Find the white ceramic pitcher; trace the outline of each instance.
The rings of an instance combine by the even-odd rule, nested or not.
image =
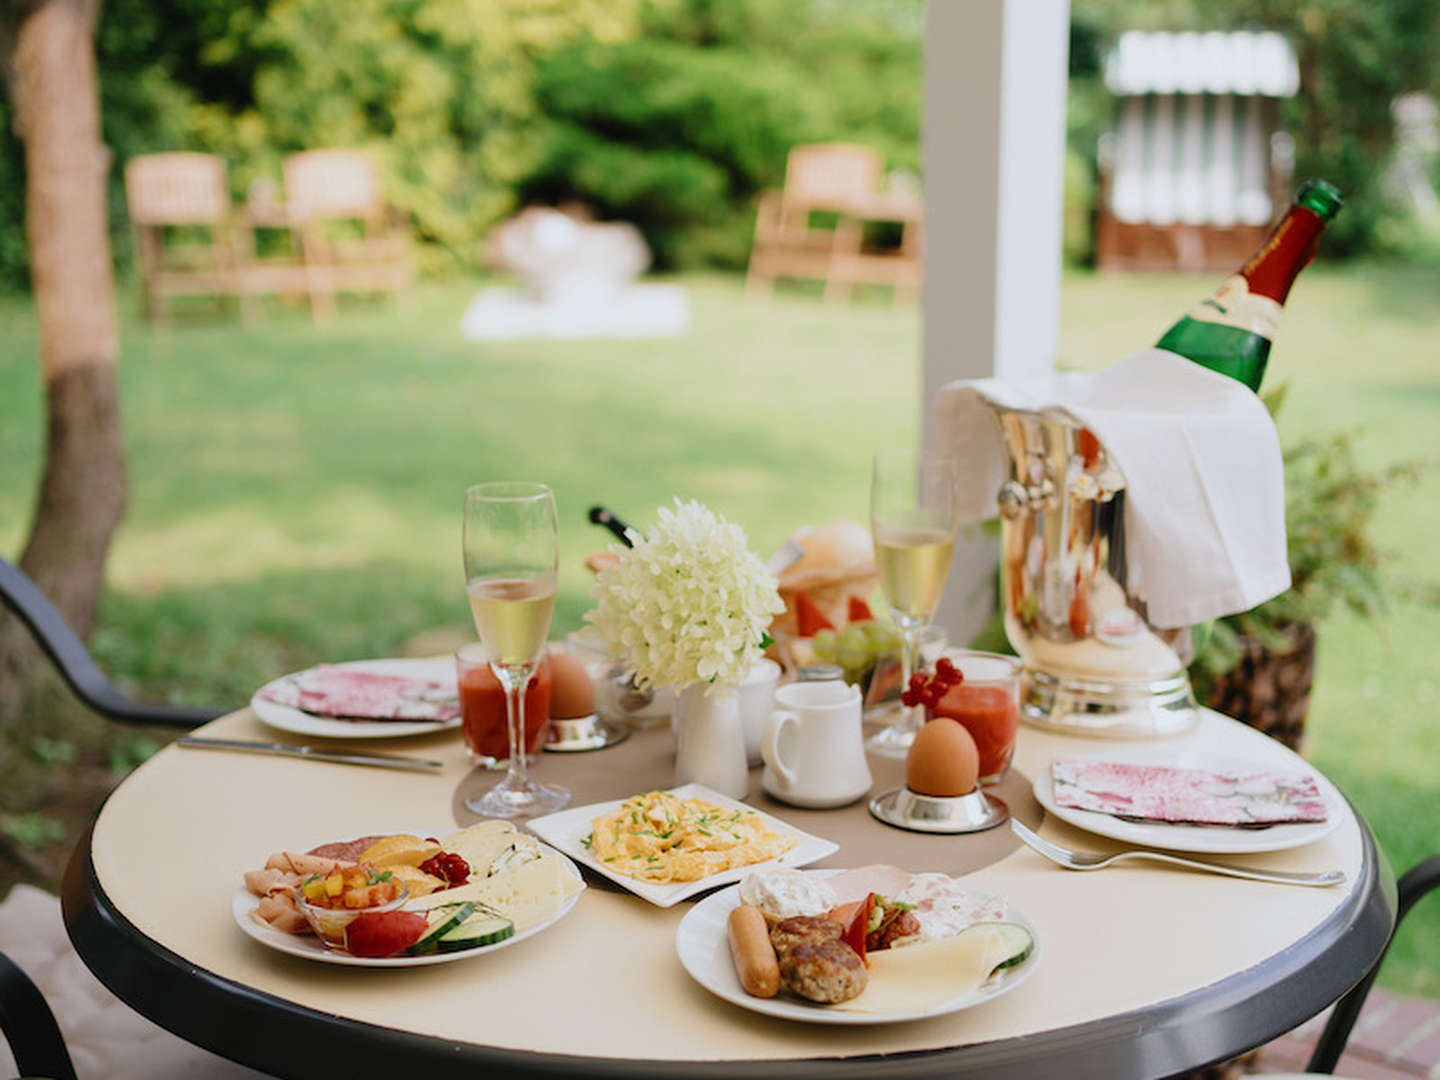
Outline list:
[[[846,805],[866,795],[872,783],[863,745],[861,696],[858,688],[836,681],[792,683],[775,691],[776,710],[770,714],[761,748],[764,765],[761,785],[774,798],[800,807],[827,808]]]

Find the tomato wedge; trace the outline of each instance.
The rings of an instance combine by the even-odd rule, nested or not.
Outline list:
[[[875,901],[875,895],[872,891],[866,897],[864,901],[860,902],[857,910],[842,935],[842,941],[849,945],[868,966],[869,962],[866,958],[866,933],[870,917]]]

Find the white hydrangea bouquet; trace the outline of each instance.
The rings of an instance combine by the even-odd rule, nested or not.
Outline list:
[[[683,502],[676,497],[674,509],[659,507],[657,522],[646,538],[631,530],[627,534],[634,547],[612,544],[610,550],[618,560],[600,570],[592,593],[598,605],[587,615],[616,657],[622,657],[633,672],[637,687],[708,685],[708,691],[732,691],[761,656],[772,616],[784,610],[775,579],[749,547],[744,530],[696,501]]]

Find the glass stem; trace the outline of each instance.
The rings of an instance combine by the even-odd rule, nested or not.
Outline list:
[[[533,666],[501,667],[497,664],[492,667],[505,690],[509,747],[509,754],[506,777],[504,783],[508,788],[524,788],[528,782],[527,767],[525,752],[524,698]]]
[[[919,628],[904,621],[900,626],[902,642],[901,651],[901,687],[902,693],[908,690],[912,674],[917,670],[917,658]],[[901,710],[901,718],[896,727],[902,731],[917,731],[921,725],[917,717],[924,715],[920,706],[905,706],[902,701]]]

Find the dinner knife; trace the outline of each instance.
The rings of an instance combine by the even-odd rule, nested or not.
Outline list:
[[[429,771],[443,768],[443,762],[367,752],[320,749],[312,746],[250,740],[230,739],[185,735],[175,740],[177,745],[202,749],[235,751],[296,757],[326,762],[383,767],[414,771]]]

